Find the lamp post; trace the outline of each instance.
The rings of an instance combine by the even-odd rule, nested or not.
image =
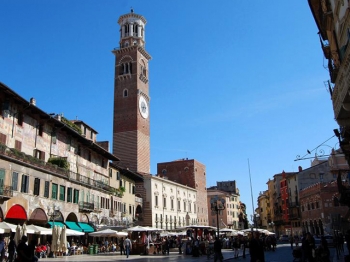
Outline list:
[[[53,223],[52,226],[54,229],[54,223],[56,219],[60,217],[61,213],[60,215],[60,207],[54,204],[52,207],[48,206],[48,211],[47,215],[49,216]]]
[[[224,198],[218,197],[217,195],[213,197],[212,197],[210,201],[211,205],[211,210],[215,212],[217,217],[217,237],[219,237],[219,215],[220,211],[224,210],[225,208],[225,202],[226,202]]]
[[[273,221],[269,223],[270,227],[271,227],[273,232],[274,232],[274,222]]]

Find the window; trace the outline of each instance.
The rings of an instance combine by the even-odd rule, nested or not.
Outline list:
[[[1,144],[6,145],[6,140],[7,136],[1,133],[0,134],[0,142]]]
[[[17,123],[18,125],[23,126],[23,120],[24,116],[23,118],[23,113],[19,112],[18,114],[18,118]]]
[[[112,177],[113,175],[112,169],[110,167],[109,172],[109,177]]]
[[[88,154],[88,161],[91,162],[92,156],[91,155],[91,151],[89,151]]]
[[[123,92],[123,97],[128,97],[128,90],[126,88]]]
[[[75,189],[74,190],[73,203],[77,204],[79,201],[79,190]]]
[[[71,203],[73,199],[73,193],[72,195],[73,191],[71,187],[70,187],[68,188],[67,189],[67,202]]]
[[[82,147],[78,146],[77,151],[77,155],[81,156],[81,148]]]
[[[117,171],[116,179],[119,180],[120,180],[120,173],[121,172]]]
[[[57,201],[58,193],[58,185],[53,183],[52,185],[51,196],[52,199],[56,199]]]
[[[34,187],[33,194],[37,196],[41,195],[40,194],[40,180],[39,178],[35,178],[34,181]]]
[[[22,145],[21,141],[15,140],[15,148],[16,150],[21,151]]]
[[[158,196],[156,194],[155,199],[155,206],[158,207]]]
[[[166,198],[164,196],[163,201],[163,208],[167,209],[166,208]]]
[[[50,182],[49,181],[45,181],[44,192],[44,197],[49,198],[49,190]]]
[[[171,210],[174,210],[174,201],[175,200],[171,199]]]
[[[39,158],[37,159],[45,160],[45,152],[35,149],[34,152],[34,157]]]
[[[18,174],[17,172],[13,172],[12,175],[12,187],[13,191],[18,191]]]
[[[65,186],[60,185],[60,191],[59,200],[64,201],[65,201]]]
[[[178,211],[182,210],[181,209],[180,202],[178,199],[177,206]]]
[[[135,185],[132,185],[132,193],[134,196],[135,192]]]
[[[129,181],[129,193],[131,193],[131,183]]]
[[[132,212],[132,207],[133,206],[129,205],[129,213],[131,216]]]
[[[39,125],[38,128],[38,135],[42,137],[43,135],[43,125]]]
[[[186,212],[186,202],[185,201],[183,202],[184,212]]]
[[[24,193],[28,193],[29,181],[29,176],[27,175],[22,175],[21,188],[21,192]]]

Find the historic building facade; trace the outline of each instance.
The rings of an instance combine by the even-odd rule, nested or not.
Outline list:
[[[1,220],[17,223],[30,223],[44,226],[53,219],[57,222],[73,222],[81,226],[81,230],[86,232],[94,230],[92,226],[100,223],[105,220],[109,220],[112,203],[111,196],[113,189],[110,185],[109,176],[109,161],[116,161],[120,159],[108,152],[108,141],[97,142],[97,132],[82,121],[69,121],[61,115],[47,114],[36,106],[36,101],[32,98],[29,102],[18,95],[5,85],[0,82],[0,101],[1,105],[0,130],[0,195],[0,216]],[[121,198],[115,197],[113,201],[121,202]]]
[[[157,166],[157,173],[162,175],[170,180],[178,183],[184,185],[191,187],[197,191],[197,198],[196,202],[197,212],[197,220],[196,224],[201,225],[208,225],[208,208],[207,199],[206,176],[206,170],[205,165],[193,159],[192,160],[186,159],[175,160],[177,161],[158,163]]]

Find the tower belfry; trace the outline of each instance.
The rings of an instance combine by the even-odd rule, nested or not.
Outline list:
[[[112,51],[115,55],[114,104],[113,131],[113,154],[119,157],[123,166],[131,169],[129,170],[150,173],[150,110],[149,83],[148,79],[149,73],[148,63],[151,57],[145,50],[145,29],[146,21],[144,17],[134,13],[132,8],[130,13],[120,16],[118,23],[120,26],[120,35],[119,48],[116,48]]]

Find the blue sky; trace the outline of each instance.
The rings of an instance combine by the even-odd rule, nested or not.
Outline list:
[[[146,18],[146,49],[152,57],[149,65],[151,137],[151,173],[156,174],[156,164],[183,158],[195,159],[207,166],[207,187],[215,185],[217,181],[236,180],[241,196],[241,200],[247,204],[248,214],[252,213],[248,163],[249,159],[255,208],[259,192],[267,189],[266,183],[275,173],[297,171],[299,165],[305,168],[310,167],[310,160],[294,161],[297,155],[303,155],[332,136],[337,125],[334,119],[330,95],[324,84],[329,78],[317,33],[318,31],[307,1],[235,1],[231,0],[213,1],[179,1],[173,0],[129,1],[85,0],[67,1],[21,0],[7,1],[0,1],[0,80],[28,101],[33,96],[37,101],[37,106],[48,113],[63,113],[66,118],[83,120],[99,132],[98,140],[112,140],[114,56],[110,51],[119,44],[119,16],[130,12],[130,8]],[[331,147],[338,146],[333,138],[326,144]]]

